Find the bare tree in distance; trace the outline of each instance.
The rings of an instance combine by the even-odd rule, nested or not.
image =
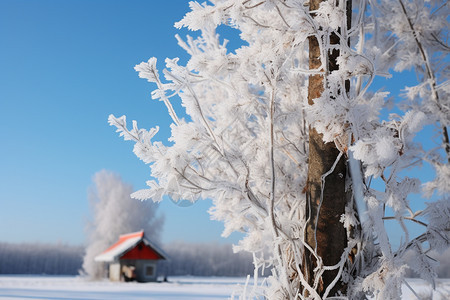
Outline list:
[[[119,235],[137,231],[144,230],[147,237],[153,241],[158,242],[160,237],[160,232],[162,228],[164,220],[162,216],[157,216],[157,212],[158,204],[148,201],[143,202],[129,197],[133,190],[132,186],[124,182],[119,175],[110,171],[103,170],[93,175],[93,185],[89,192],[88,197],[92,215],[92,219],[88,221],[86,230],[87,238],[86,252],[83,261],[82,272],[93,279],[97,279],[102,278],[106,275],[104,266],[100,263],[95,262],[94,258],[118,240]]]
[[[134,198],[160,201],[165,194],[175,200],[213,199],[212,217],[225,222],[224,236],[238,230],[246,235],[234,248],[253,253],[255,285],[242,298],[295,299],[362,299],[372,296],[382,299],[399,299],[406,269],[413,269],[433,285],[436,274],[430,250],[443,251],[450,246],[450,183],[449,149],[447,127],[450,123],[447,27],[448,5],[446,1],[366,0],[343,1],[263,0],[217,0],[210,3],[189,2],[191,10],[176,26],[202,32],[198,38],[177,38],[180,46],[191,56],[186,65],[180,66],[178,58],[165,60],[164,81],[158,72],[156,57],[135,67],[141,77],[157,85],[151,96],[165,104],[172,119],[170,146],[154,140],[159,128],[139,129],[136,122],[128,129],[125,117],[110,116],[109,121],[125,139],[135,141],[134,153],[151,167],[152,180],[147,181],[149,188],[133,193]],[[409,69],[417,74],[417,85],[407,87],[392,101],[388,101],[388,92],[370,90],[375,77],[385,77],[399,84],[396,75]],[[230,51],[229,44],[216,33],[221,24],[240,31],[241,47]],[[442,141],[430,147],[415,138],[431,127],[440,135]],[[435,171],[433,181],[422,181],[414,175],[424,163]],[[258,271],[267,267],[273,272],[264,286],[256,287]],[[402,239],[394,242],[389,236],[393,223],[402,231]],[[178,99],[189,117],[183,119],[171,103]],[[421,193],[420,204],[412,203],[411,195]],[[420,231],[411,231],[410,223],[420,225]],[[426,205],[426,196],[433,199]]]

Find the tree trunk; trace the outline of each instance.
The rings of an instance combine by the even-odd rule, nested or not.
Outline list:
[[[324,143],[322,137],[314,128],[310,128],[309,135],[309,151],[307,193],[307,200],[306,213],[307,219],[306,242],[322,259],[324,265],[332,266],[338,263],[344,250],[347,246],[347,232],[340,220],[342,214],[344,214],[348,199],[346,192],[346,162],[345,155],[341,156],[332,173],[326,176],[322,183],[322,176],[332,169],[340,152],[333,143]],[[323,75],[314,75],[309,77],[308,96],[308,104],[313,105],[314,99],[320,97],[323,91]],[[309,69],[316,69],[321,66],[319,41],[313,35],[309,40]],[[306,250],[304,260],[304,272],[309,284],[313,286],[315,277],[314,272],[317,262],[314,255]],[[317,291],[321,296],[336,277],[338,270],[323,272]],[[339,50],[334,50],[328,53],[328,72],[339,69],[335,61],[339,55]],[[328,295],[333,295],[338,291],[345,292],[346,286],[340,279]],[[310,10],[317,10],[322,0],[310,0]],[[341,42],[336,34],[330,34],[330,44],[337,44]],[[351,17],[351,0],[347,2],[347,18]],[[347,90],[350,84],[346,83]],[[348,27],[350,21],[348,18]]]

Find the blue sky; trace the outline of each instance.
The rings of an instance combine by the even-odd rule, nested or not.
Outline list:
[[[119,173],[125,182],[131,183],[137,189],[144,188],[150,169],[132,153],[132,143],[123,141],[107,122],[108,114],[127,115],[128,120],[136,119],[141,128],[160,126],[159,140],[169,138],[168,126],[170,122],[165,106],[149,98],[153,85],[138,77],[133,66],[154,56],[158,58],[158,65],[161,69],[165,58],[180,57],[181,61],[186,61],[187,57],[174,38],[174,34],[187,35],[187,30],[178,31],[173,26],[188,10],[188,0],[155,1],[151,0],[71,0],[0,0],[0,140],[0,241],[13,242],[61,242],[81,245],[84,241],[84,224],[89,215],[87,192],[95,172],[105,169]],[[238,234],[226,239],[219,237],[224,225],[210,220],[207,211],[212,202],[200,201],[189,207],[178,207],[170,201],[162,201],[159,211],[166,216],[162,242],[181,240],[193,242],[237,242]],[[390,87],[396,94],[402,85],[395,82]],[[381,78],[373,85],[379,88],[388,82]],[[408,74],[402,81],[415,81],[414,75]]]
[[[178,32],[172,24],[181,19],[188,10],[188,0],[159,1],[137,0],[129,1],[95,0],[60,1],[56,0],[0,0],[0,125],[2,129],[0,133],[0,241],[15,242],[32,241],[82,244],[84,240],[84,223],[89,214],[87,191],[95,172],[105,169],[119,173],[126,182],[133,184],[135,189],[144,188],[150,169],[133,155],[131,142],[124,142],[107,122],[108,115],[112,113],[118,116],[125,114],[129,120],[136,119],[142,127],[149,128],[158,124],[161,128],[158,138],[167,139],[169,120],[165,106],[150,99],[151,85],[138,77],[133,67],[155,55],[161,68],[165,57],[178,57],[186,61],[185,51],[178,47],[174,36],[177,32],[185,35],[187,31]],[[219,237],[224,225],[210,220],[207,211],[210,201],[199,202],[190,207],[178,207],[169,200],[160,205],[160,212],[166,215],[162,242],[182,239],[194,242],[236,242],[236,237],[226,240]]]

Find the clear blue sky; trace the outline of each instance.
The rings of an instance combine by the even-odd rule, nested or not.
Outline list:
[[[135,0],[131,1],[105,0],[0,0],[0,142],[0,241],[13,242],[35,241],[80,244],[84,243],[84,225],[89,213],[87,194],[93,174],[103,169],[117,172],[137,189],[144,188],[149,175],[149,168],[134,156],[131,142],[124,142],[107,122],[108,114],[127,115],[128,120],[136,119],[144,129],[160,125],[159,139],[167,139],[169,120],[165,106],[149,98],[153,86],[138,76],[133,67],[155,55],[158,59],[158,66],[162,69],[164,58],[180,57],[183,62],[187,57],[174,38],[175,33],[185,36],[186,30],[178,31],[173,26],[188,10],[188,0]],[[166,217],[162,241],[184,240],[194,242],[237,242],[237,235],[227,240],[219,237],[224,225],[209,219],[207,212],[211,201],[199,202],[189,207],[178,207],[170,201],[164,201],[159,209]],[[393,83],[394,94],[404,85]],[[377,88],[385,84],[384,78],[376,81]],[[413,75],[406,80],[414,81]]]
[[[160,69],[166,57],[180,57],[183,61],[187,58],[173,36],[178,32],[184,35],[187,31],[180,32],[173,27],[173,23],[181,19],[188,10],[188,0],[157,1],[143,0],[124,1],[108,0],[83,0],[71,1],[49,0],[0,0],[0,139],[0,241],[15,242],[32,241],[82,244],[84,240],[84,223],[89,214],[87,191],[94,173],[103,169],[117,172],[137,189],[144,188],[149,176],[149,168],[132,154],[132,143],[123,141],[107,122],[108,115],[112,113],[118,116],[125,114],[129,120],[136,119],[142,127],[149,128],[158,124],[161,129],[159,138],[165,139],[169,136],[167,111],[163,104],[150,100],[151,84],[139,78],[133,67],[153,56],[157,56]],[[169,242],[173,240],[235,242],[237,238],[226,240],[219,237],[224,225],[215,221],[210,221],[207,212],[211,202],[204,201],[182,209],[168,200],[160,205],[160,210],[166,217],[162,242]]]

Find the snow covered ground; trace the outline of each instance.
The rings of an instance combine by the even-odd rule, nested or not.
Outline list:
[[[107,281],[94,282],[78,277],[25,276],[0,276],[0,299],[100,299],[122,299],[171,300],[179,299],[183,300],[206,299],[228,299],[233,291],[239,284],[243,285],[246,282],[244,278],[185,277],[170,277],[169,282],[163,283],[115,283]]]
[[[106,281],[97,282],[87,281],[79,277],[25,276],[0,276],[0,299],[85,299],[101,300],[112,299],[180,300],[202,300],[229,299],[234,290],[242,290],[246,278],[208,277],[192,277],[188,276],[178,277],[170,277],[167,283],[114,283]],[[428,284],[418,279],[408,279],[409,284],[415,288],[421,299],[450,299],[450,279],[439,280],[437,290],[433,292]],[[403,299],[417,299],[405,285]]]

